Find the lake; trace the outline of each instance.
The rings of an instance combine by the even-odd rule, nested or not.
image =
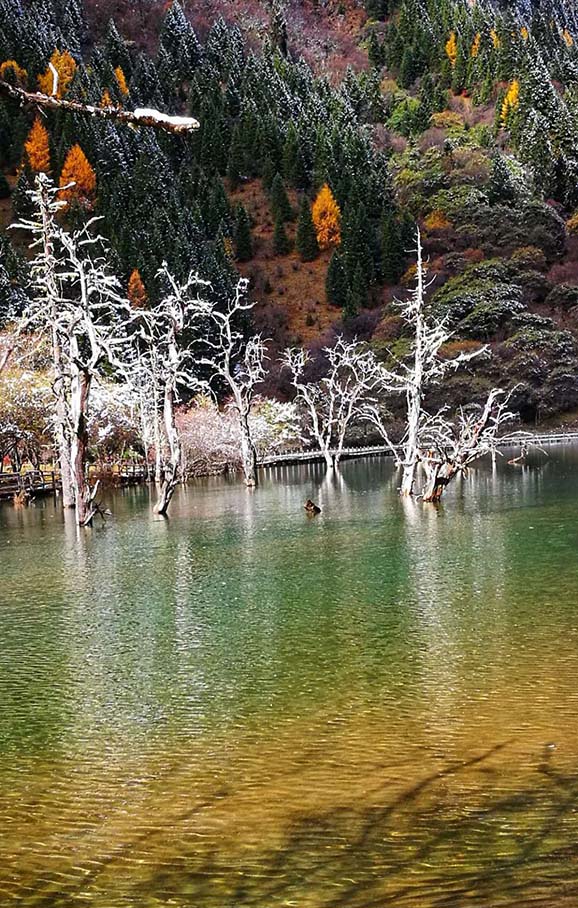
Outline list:
[[[302,908],[576,906],[578,899],[578,450],[568,447],[532,453],[526,468],[484,463],[448,491],[440,507],[398,500],[394,467],[387,458],[344,462],[338,475],[328,478],[319,465],[268,469],[254,493],[234,479],[206,479],[177,492],[168,522],[156,518],[145,487],[115,493],[107,500],[115,516],[80,535],[49,498],[23,510],[0,506],[0,905],[95,908],[273,908],[281,905]],[[308,518],[302,504],[311,496],[323,509],[318,518]]]

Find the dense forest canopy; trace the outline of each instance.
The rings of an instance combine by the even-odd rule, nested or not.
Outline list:
[[[281,398],[289,393],[288,379],[275,364],[275,351],[292,342],[307,342],[314,352],[341,334],[367,340],[380,357],[404,356],[409,346],[395,300],[411,282],[416,222],[421,226],[430,269],[432,310],[450,319],[453,350],[490,343],[493,355],[466,374],[446,378],[443,394],[454,402],[483,395],[491,385],[517,386],[516,403],[523,418],[532,421],[578,407],[578,24],[575,11],[566,3],[496,3],[455,0],[367,0],[356,39],[366,64],[348,67],[341,78],[301,59],[291,28],[291,4],[273,3],[258,45],[233,20],[217,19],[195,32],[195,12],[173,2],[163,14],[154,53],[121,34],[114,22],[101,23],[95,44],[95,9],[80,2],[0,0],[0,77],[11,84],[51,93],[51,64],[58,70],[60,96],[105,107],[148,108],[194,115],[202,124],[195,135],[178,137],[59,111],[39,112],[7,98],[0,105],[0,188],[3,226],[28,213],[34,174],[46,171],[67,190],[66,223],[76,228],[95,215],[103,219],[98,228],[112,244],[115,270],[141,305],[159,298],[158,271],[164,261],[180,280],[193,269],[210,282],[215,301],[230,295],[241,269],[259,303],[252,316],[272,339],[273,365],[267,389]],[[0,316],[6,321],[25,299],[28,276],[26,245],[17,231],[1,233]],[[358,4],[327,5],[327,40],[330,44],[332,23],[345,19]]]

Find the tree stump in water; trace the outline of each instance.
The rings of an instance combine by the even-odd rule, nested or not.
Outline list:
[[[309,516],[315,516],[321,512],[321,508],[316,505],[312,500],[308,499],[305,504],[304,507]]]

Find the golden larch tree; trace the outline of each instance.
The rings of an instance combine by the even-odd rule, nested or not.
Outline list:
[[[142,309],[147,307],[148,301],[148,295],[138,269],[135,268],[131,273],[128,284],[128,298],[132,307],[136,309]]]
[[[573,46],[574,40],[567,28],[564,28],[561,34],[564,41],[569,48]]]
[[[12,74],[19,86],[25,87],[27,82],[28,74],[27,70],[19,66],[15,60],[10,59],[3,61],[0,65],[0,79],[4,79]]]
[[[495,28],[490,29],[490,35],[493,45],[495,49],[499,49],[501,45],[501,40]]]
[[[506,125],[510,115],[519,105],[519,81],[516,79],[511,82],[502,104],[501,113],[501,121],[502,125]]]
[[[529,31],[527,27],[523,26],[520,31],[521,36],[525,43],[526,41],[527,43],[529,36]]]
[[[127,96],[129,93],[128,85],[127,84],[125,75],[121,67],[117,66],[114,70],[115,77],[120,91],[123,96]]]
[[[37,115],[34,121],[25,143],[25,149],[31,169],[37,173],[49,173],[51,168],[49,136],[45,127]]]
[[[64,162],[59,183],[61,190],[60,195],[64,200],[69,201],[76,199],[84,203],[92,202],[96,189],[96,176],[93,169],[80,146],[76,143],[69,151]]]
[[[315,227],[318,244],[321,250],[341,244],[341,212],[338,204],[328,184],[324,184],[320,190],[312,206],[312,219]]]
[[[478,32],[475,36],[471,48],[471,56],[474,60],[479,55],[481,40],[481,34]]]
[[[456,64],[458,54],[457,39],[455,31],[452,31],[446,43],[445,48],[446,54],[453,68]]]
[[[51,57],[50,62],[54,67],[58,74],[58,81],[56,97],[61,98],[65,95],[76,72],[76,62],[67,50],[61,52],[56,48]],[[49,66],[46,71],[38,77],[38,85],[41,92],[48,95],[52,95],[53,91],[53,74]]]
[[[109,89],[105,89],[102,95],[100,102],[100,108],[104,108],[116,106],[113,101],[108,90]]]

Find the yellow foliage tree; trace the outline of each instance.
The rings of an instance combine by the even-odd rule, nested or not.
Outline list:
[[[478,32],[475,36],[471,48],[471,57],[475,59],[479,55],[481,40],[481,34]]]
[[[446,54],[453,68],[456,65],[458,53],[456,33],[452,31],[446,43],[445,48]]]
[[[17,62],[11,59],[5,61],[0,64],[0,78],[4,79],[11,73],[13,73],[15,79],[18,84],[23,87],[26,85],[28,75],[27,70],[19,66]]]
[[[51,168],[49,139],[48,132],[37,115],[24,146],[31,169],[37,173],[42,172],[49,173]]]
[[[511,82],[502,104],[501,113],[501,121],[503,125],[506,125],[510,115],[519,105],[519,81],[516,79]]]
[[[96,177],[93,169],[80,146],[76,143],[69,151],[64,162],[60,178],[61,196],[67,202],[76,199],[84,203],[90,203],[93,199],[96,188]]]
[[[320,190],[312,206],[312,218],[316,233],[318,244],[321,249],[325,249],[341,244],[341,212],[338,204],[329,186],[325,183]]]
[[[568,47],[572,47],[574,43],[574,40],[567,28],[564,28],[562,32],[562,37],[567,46]]]
[[[111,107],[115,106],[113,101],[108,90],[109,89],[105,89],[102,95],[100,102],[100,107],[102,108]]]
[[[61,52],[55,49],[51,57],[50,62],[54,67],[58,74],[58,82],[56,96],[61,99],[66,93],[68,89],[76,71],[76,63],[74,59],[67,50]],[[52,95],[53,91],[53,73],[48,66],[46,71],[38,77],[38,85],[41,92],[48,95]]]
[[[128,296],[131,306],[136,309],[142,309],[147,307],[148,301],[148,295],[138,269],[135,268],[131,273],[128,284]]]
[[[120,91],[123,96],[127,96],[129,93],[128,85],[127,84],[125,75],[121,67],[117,66],[114,70],[115,77]]]
[[[493,27],[490,32],[490,36],[495,49],[499,49],[501,45],[501,40],[496,30]]]
[[[527,27],[523,26],[520,31],[520,33],[524,42],[528,42],[527,41],[529,37],[529,31]]]

